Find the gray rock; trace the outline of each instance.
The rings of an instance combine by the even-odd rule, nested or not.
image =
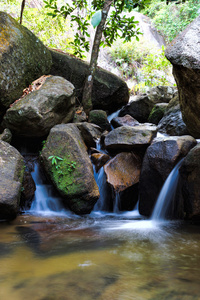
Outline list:
[[[80,131],[83,139],[88,148],[92,147],[96,147],[96,143],[98,139],[100,139],[102,131],[102,129],[98,126],[94,124],[85,122],[81,123],[76,123],[76,125]]]
[[[64,205],[68,207],[77,214],[85,214],[90,213],[95,203],[99,197],[99,191],[95,181],[91,162],[87,153],[85,145],[76,124],[61,124],[52,128],[42,151],[41,156],[46,173],[61,196],[62,196]]]
[[[88,121],[91,123],[93,123],[97,125],[102,128],[102,131],[109,130],[111,130],[111,127],[109,122],[107,118],[107,113],[103,110],[92,110],[89,112]]]
[[[12,134],[10,130],[7,128],[6,127],[1,135],[0,133],[0,140],[4,141],[10,144],[12,138]]]
[[[34,80],[44,74],[48,74],[52,64],[52,60],[51,53],[35,35],[30,31],[4,12],[0,12],[0,63],[1,67],[0,72],[0,107],[4,108],[8,108],[10,104],[20,97],[24,88],[28,86]]]
[[[125,82],[121,79],[115,75],[107,71],[100,68],[97,68],[95,75],[92,97],[93,109],[101,109],[109,112],[110,113],[120,108],[128,102],[129,98],[129,93],[128,88]],[[68,54],[64,54],[57,51],[51,51],[53,63],[52,68],[50,74],[61,76],[70,81],[75,86],[76,90],[76,96],[80,99],[82,99],[82,89],[84,85],[85,80],[88,73],[89,64],[73,56]]]
[[[156,104],[157,103],[169,103],[169,101],[177,95],[177,87],[169,86],[157,86],[149,89],[146,93],[148,96],[148,98]]]
[[[52,76],[47,78],[43,85],[37,90],[30,93],[26,96],[12,105],[7,111],[4,117],[2,124],[3,126],[8,128],[17,135],[29,137],[36,137],[43,136],[49,133],[50,129],[55,125],[61,123],[66,123],[73,119],[75,108],[74,86],[68,81],[61,77],[56,76]]]
[[[148,118],[148,122],[158,125],[159,121],[163,118],[165,112],[168,105],[167,103],[157,103],[153,108]]]
[[[181,32],[167,48],[165,54],[168,60],[172,63],[173,67],[173,74],[175,78],[177,85],[179,93],[181,110],[183,116],[183,120],[186,124],[189,131],[194,137],[199,138],[200,136],[200,104],[199,106],[200,98],[200,87],[199,83],[200,77],[200,16],[199,16],[182,32]]]
[[[160,191],[167,177],[177,163],[182,157],[186,156],[190,149],[196,145],[196,141],[193,137],[189,136],[180,136],[182,137],[172,136],[174,137],[158,138],[154,139],[153,143],[149,146],[147,150],[143,161],[140,179],[139,190],[139,211],[142,215],[149,216],[151,215],[156,201]]]
[[[7,220],[15,218],[19,210],[19,206],[21,190],[23,178],[24,170],[24,163],[23,158],[17,150],[13,147],[4,141],[0,140],[0,220]]]
[[[105,147],[108,151],[112,150],[117,151],[131,151],[135,149],[145,149],[151,142],[155,136],[157,132],[157,128],[155,125],[151,124],[143,124],[136,126],[132,127],[128,126],[122,126],[115,129],[106,135],[104,142]]]
[[[174,136],[178,136],[185,135],[189,134],[187,127],[182,118],[182,114],[180,108],[179,99],[177,95],[176,97],[172,99],[166,109],[163,117],[158,124],[158,131],[162,133]]]
[[[135,126],[141,124],[138,121],[129,115],[125,115],[124,117],[116,117],[111,120],[111,123],[114,128],[116,128],[122,126]]]

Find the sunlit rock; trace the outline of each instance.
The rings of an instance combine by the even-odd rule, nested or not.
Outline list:
[[[200,16],[198,16],[191,24],[187,26],[185,30],[180,33],[171,43],[167,48],[165,54],[168,60],[172,63],[173,67],[173,74],[177,83],[180,99],[180,104],[184,122],[185,122],[189,131],[194,137],[199,138],[200,136],[200,87],[199,83],[200,79]]]
[[[2,124],[3,126],[8,128],[17,135],[29,137],[35,137],[44,136],[49,133],[50,129],[55,125],[61,123],[66,123],[73,119],[74,114],[75,110],[75,105],[74,86],[69,82],[63,78],[58,76],[52,76],[48,77],[40,88],[30,93],[14,103],[7,111],[4,117]]]
[[[128,114],[123,117],[116,117],[111,120],[111,123],[114,128],[116,128],[122,126],[135,126],[141,124],[138,121],[129,115]]]
[[[9,105],[20,97],[24,88],[28,86],[34,80],[44,74],[48,74],[50,70],[52,63],[51,53],[33,33],[23,26],[10,16],[4,12],[0,12],[0,87],[0,107],[5,109],[9,107]]]

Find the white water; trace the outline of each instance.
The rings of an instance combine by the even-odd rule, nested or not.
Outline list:
[[[166,213],[168,209],[170,204],[171,204],[173,199],[175,196],[179,178],[179,169],[181,165],[182,161],[182,160],[177,163],[177,164],[171,172],[167,178],[165,182],[157,199],[156,204],[154,210],[152,214],[152,220],[160,221],[165,220]]]
[[[29,212],[34,214],[51,215],[59,215],[65,215],[69,212],[65,210],[60,198],[56,195],[52,185],[46,183],[43,179],[40,170],[39,164],[35,162],[34,170],[31,174],[36,185],[36,189],[34,198]]]

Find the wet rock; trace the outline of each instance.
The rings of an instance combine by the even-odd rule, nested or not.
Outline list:
[[[180,175],[181,187],[182,195],[184,202],[184,210],[187,219],[197,220],[200,221],[200,188],[199,190],[200,184],[200,144],[199,144],[191,150],[185,158],[179,170]]]
[[[109,121],[108,121],[106,112],[102,110],[93,110],[89,112],[88,122],[93,123],[97,125],[102,128],[102,131],[108,130],[109,132],[111,129],[111,127]]]
[[[124,117],[117,117],[112,119],[111,122],[112,126],[115,128],[122,126],[135,126],[141,124],[138,121],[129,115],[125,115]]]
[[[110,113],[120,108],[128,102],[129,98],[129,93],[128,88],[125,82],[121,79],[115,75],[107,71],[97,67],[95,74],[92,96],[93,109],[101,109],[109,112]],[[82,99],[82,90],[88,71],[89,66],[88,63],[68,54],[61,53],[57,51],[51,51],[53,63],[52,68],[50,74],[55,75],[61,76],[70,81],[75,87],[77,94],[76,94],[79,99]]]
[[[190,149],[196,145],[196,141],[193,137],[189,136],[182,136],[180,137],[175,136],[171,137],[161,138],[156,138],[153,142],[148,148],[143,161],[140,179],[139,190],[139,210],[141,214],[146,216],[150,216],[153,210],[156,201],[160,191],[167,177],[177,163],[182,157],[186,156]]]
[[[35,183],[30,172],[26,171],[24,173],[24,177],[22,185],[22,190],[20,202],[20,207],[25,210],[30,209],[33,198],[34,198],[36,187]]]
[[[116,151],[120,152],[125,151],[131,151],[135,149],[146,149],[146,148],[151,142],[155,136],[157,132],[157,128],[155,125],[149,124],[143,124],[136,126],[132,127],[128,126],[122,126],[115,129],[106,135],[104,142],[105,148],[109,151]]]
[[[158,103],[157,105],[156,103],[152,110],[148,118],[148,122],[158,125],[159,121],[163,118],[165,112],[168,105],[167,103]]]
[[[128,114],[137,120],[141,123],[147,122],[149,115],[154,106],[154,102],[151,100],[149,98],[146,94],[143,95],[135,96],[131,98],[129,103],[121,109],[118,116],[121,117],[122,117]]]
[[[200,16],[198,16],[192,23],[187,26],[185,30],[179,34],[167,48],[165,54],[168,60],[172,63],[173,67],[173,74],[175,78],[177,85],[179,93],[181,110],[183,115],[183,120],[186,124],[189,131],[194,137],[199,138],[200,136],[200,108],[199,104],[200,100],[200,87],[199,83],[200,77],[200,36],[199,32],[200,24]]]
[[[91,155],[91,159],[94,165],[95,165],[95,169],[97,173],[103,165],[104,166],[109,160],[110,158],[110,156],[104,153],[92,153]]]
[[[174,136],[178,136],[190,134],[189,133],[185,123],[183,122],[182,115],[180,108],[179,99],[177,95],[176,97],[172,99],[166,109],[163,117],[158,124],[158,130],[159,132]]]
[[[76,125],[80,131],[83,139],[88,148],[93,147],[97,146],[96,145],[97,140],[100,139],[102,130],[100,127],[94,124],[89,123],[85,122],[81,123],[77,123]]]
[[[2,124],[3,126],[8,128],[17,135],[29,137],[34,137],[45,136],[54,125],[61,123],[66,123],[73,119],[75,108],[74,86],[69,82],[62,77],[54,76],[49,76],[45,81],[42,86],[38,90],[34,91],[13,104],[7,111],[4,117]]]
[[[1,67],[0,72],[0,107],[5,109],[9,107],[9,105],[21,96],[24,88],[30,84],[34,80],[44,74],[49,73],[52,63],[51,53],[33,33],[23,26],[10,16],[4,12],[0,12],[0,26],[1,30],[0,41],[0,63]]]
[[[125,208],[133,209],[136,204],[138,200],[138,186],[140,174],[141,166],[141,158],[133,153],[126,152],[122,152],[117,155],[112,159],[104,166],[104,170],[107,178],[107,182],[111,187],[114,195],[119,197],[118,201],[119,209],[122,210],[127,209]]]
[[[7,128],[6,127],[1,135],[0,133],[0,140],[4,141],[10,144],[12,138],[12,134],[10,130]]]
[[[77,214],[85,214],[90,213],[95,203],[99,197],[99,193],[97,185],[95,181],[91,162],[87,153],[85,145],[76,124],[61,124],[52,128],[42,151],[41,156],[46,173],[61,196],[62,196],[64,205],[68,207]]]
[[[24,165],[23,158],[19,152],[13,147],[4,141],[0,140],[0,220],[7,220],[15,218],[19,210],[19,204],[22,184],[24,171]]]

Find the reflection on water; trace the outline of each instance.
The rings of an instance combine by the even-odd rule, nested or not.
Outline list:
[[[200,299],[200,253],[199,249],[200,243],[199,227],[195,226],[167,222],[159,223],[143,220],[133,220],[132,216],[124,214],[119,217],[112,216],[74,217],[69,218],[63,217],[43,217],[27,215],[21,216],[11,223],[7,224],[0,224],[0,299],[13,300],[31,299],[36,300],[54,300],[58,299],[109,300],[148,299],[152,300],[173,299]]]

